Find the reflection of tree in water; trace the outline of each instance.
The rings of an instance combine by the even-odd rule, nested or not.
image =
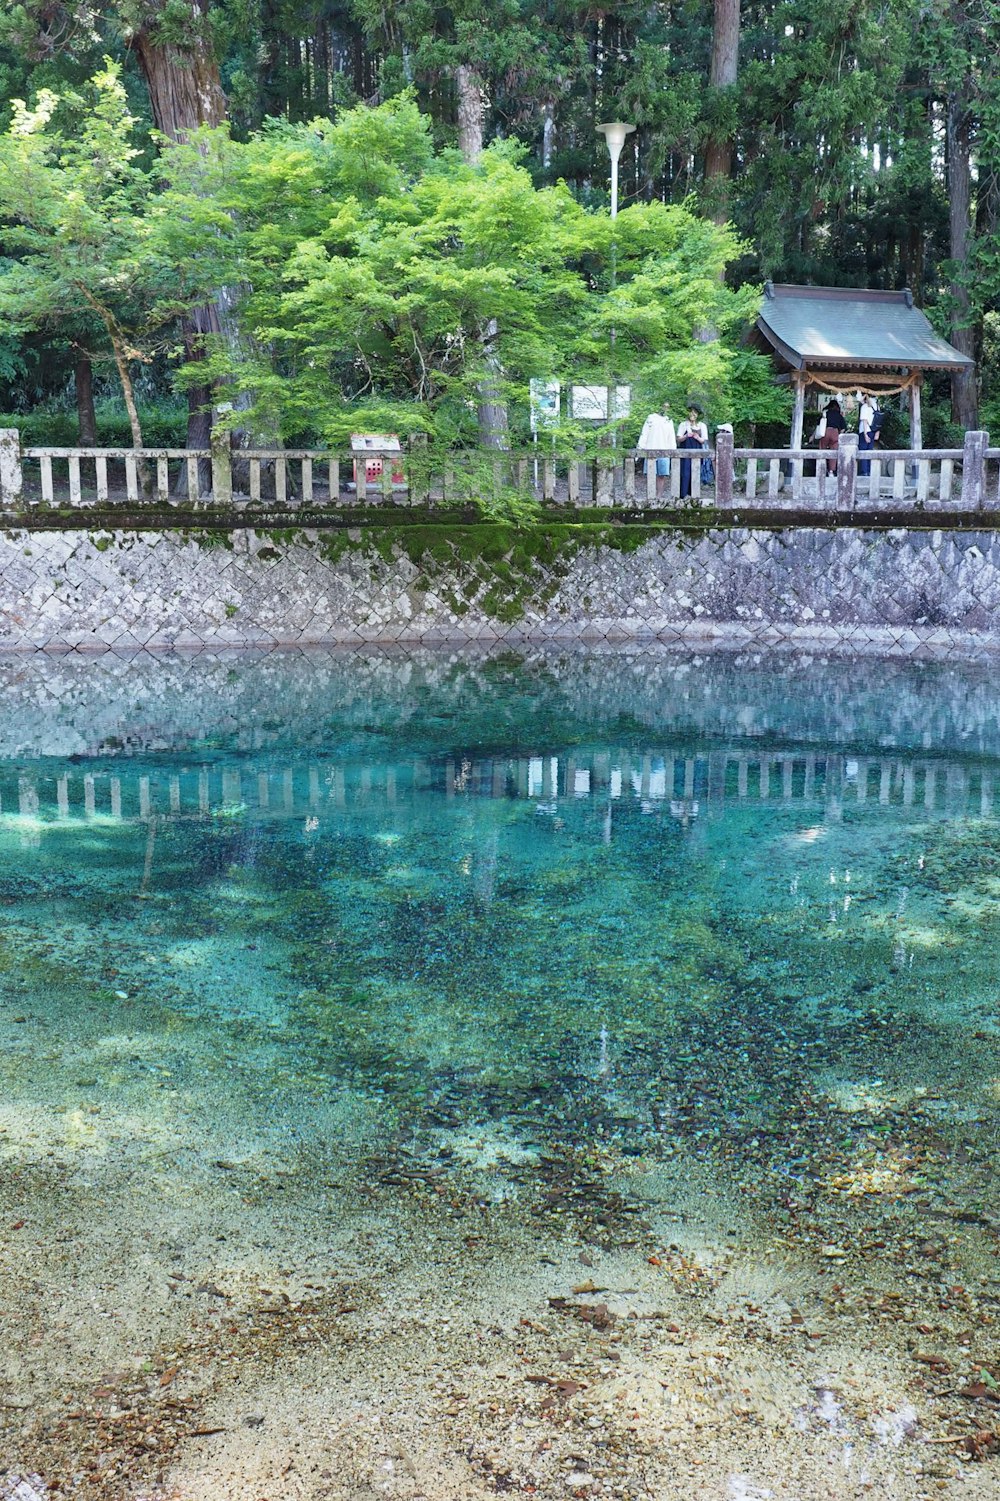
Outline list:
[[[610,1161],[689,1154],[708,1160],[771,1205],[793,1193],[819,1213],[829,1197],[823,1181],[852,1173],[878,1151],[907,1162],[930,1149],[930,1122],[902,1112],[845,1116],[817,1085],[824,1072],[895,1080],[933,1071],[967,1087],[974,1070],[949,1029],[917,1016],[932,965],[950,962],[946,948],[894,973],[880,905],[833,949],[801,910],[768,909],[766,924],[720,880],[719,852],[735,838],[725,819],[703,817],[699,796],[552,797],[551,802],[488,795],[468,782],[442,820],[443,786],[423,809],[364,805],[315,820],[257,819],[234,807],[214,816],[109,830],[101,858],[135,890],[138,869],[153,912],[171,934],[243,939],[259,927],[283,949],[281,983],[299,992],[284,1045],[299,1067],[385,1098],[404,1137],[459,1129],[477,1121],[498,1123],[545,1148],[584,1153],[597,1142]],[[990,820],[901,829],[886,822],[872,846],[882,864],[876,887],[889,903],[901,877],[939,902],[942,931],[990,937],[1000,838]],[[793,807],[759,814],[770,840],[798,827]],[[839,1019],[803,1007],[802,998],[836,991]],[[252,902],[227,889],[244,881]],[[751,863],[770,859],[760,845]]]

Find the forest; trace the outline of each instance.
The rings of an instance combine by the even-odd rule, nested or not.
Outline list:
[[[263,443],[343,442],[350,431],[397,431],[412,440],[505,445],[526,437],[529,381],[552,378],[631,383],[635,419],[650,402],[696,400],[747,435],[780,430],[788,399],[744,340],[765,280],[911,289],[940,332],[978,361],[978,379],[941,378],[928,390],[925,441],[951,444],[968,427],[1000,428],[1000,104],[993,80],[1000,47],[1000,0],[848,0],[835,8],[812,0],[678,0],[580,5],[568,0],[453,0],[220,0],[17,0],[0,14],[0,422],[20,428],[32,442],[206,445],[214,421]],[[609,154],[596,126],[611,119],[635,123],[621,156],[618,219],[609,217]]]

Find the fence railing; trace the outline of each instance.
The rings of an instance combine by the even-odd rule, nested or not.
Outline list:
[[[837,451],[736,448],[731,433],[719,432],[714,450],[602,450],[590,457],[536,449],[526,454],[485,450],[438,455],[419,447],[404,453],[375,449],[356,455],[319,450],[231,449],[224,438],[207,449],[22,447],[17,429],[0,430],[0,501],[6,509],[28,512],[122,505],[191,508],[310,510],[367,505],[449,507],[516,494],[564,507],[783,509],[815,512],[914,508],[941,512],[1000,509],[1000,449],[989,447],[989,433],[970,430],[961,449],[858,451],[857,434],[843,434]],[[669,474],[656,476],[657,457],[669,459]]]
[[[188,764],[180,771],[140,774],[118,765],[100,765],[88,771],[20,772],[0,775],[0,822],[23,820],[36,840],[45,821],[94,818],[161,822],[196,817],[299,817],[361,806],[404,806],[431,788],[451,796],[539,801],[598,799],[604,804],[632,798],[689,817],[716,812],[731,804],[795,803],[822,807],[835,819],[851,804],[921,808],[926,815],[993,817],[1000,797],[1000,778],[994,765],[887,751],[866,756],[825,749],[713,750],[690,754],[654,744],[638,750],[573,751],[561,756],[542,753],[475,758],[468,761],[350,762],[330,764],[254,762],[223,766]]]

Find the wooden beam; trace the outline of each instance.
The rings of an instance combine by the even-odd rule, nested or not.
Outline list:
[[[910,449],[919,451],[922,447],[921,385],[921,374],[915,371],[909,393],[910,399]]]
[[[806,372],[807,383],[823,390],[835,389],[843,391],[869,389],[875,392],[883,391],[891,394],[906,389],[914,379],[920,377],[920,372],[878,372],[860,367],[852,369],[816,369]]]
[[[801,372],[796,372],[793,378],[795,391],[790,443],[790,449],[794,451],[802,448],[806,378],[805,374]]]

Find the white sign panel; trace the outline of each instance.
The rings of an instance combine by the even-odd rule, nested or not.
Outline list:
[[[530,421],[532,433],[554,427],[558,424],[561,401],[561,386],[559,381],[532,378],[529,383]]]
[[[573,385],[571,398],[573,417],[578,420],[604,421],[610,417],[617,420],[627,418],[631,411],[631,389],[629,385],[617,385],[610,390],[606,385]]]
[[[352,434],[351,443],[352,452],[384,451],[395,453],[401,452],[401,444],[397,435],[376,435]]]
[[[572,417],[577,420],[606,420],[608,416],[608,388],[604,385],[573,385],[572,390]]]

